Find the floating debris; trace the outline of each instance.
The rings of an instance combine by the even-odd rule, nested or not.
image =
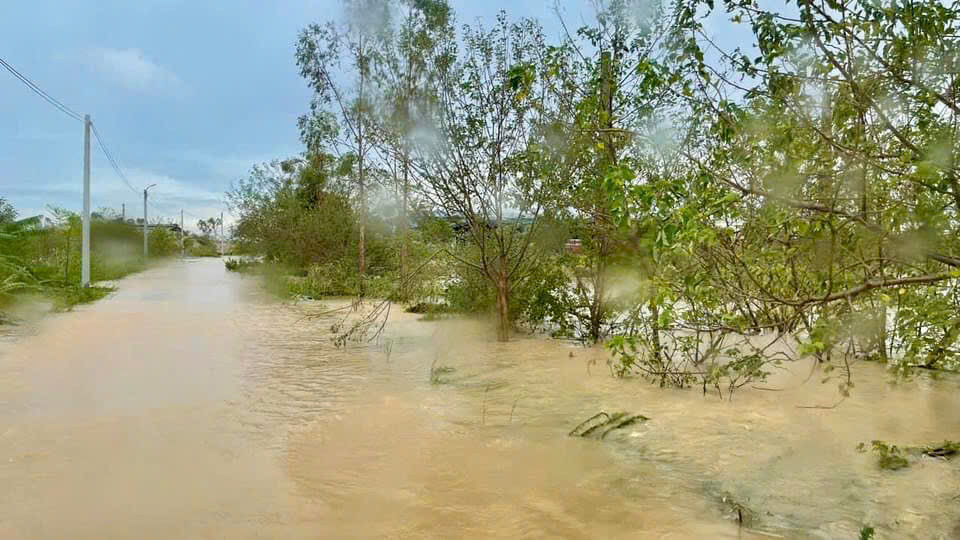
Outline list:
[[[649,420],[648,417],[641,415],[632,415],[626,412],[619,412],[612,415],[602,411],[582,422],[573,429],[568,436],[572,436],[588,438],[603,439],[611,432],[631,425]]]

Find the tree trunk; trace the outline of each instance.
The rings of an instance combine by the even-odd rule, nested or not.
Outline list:
[[[366,222],[367,221],[366,194],[365,187],[361,180],[360,188],[361,206],[360,210],[359,235],[359,241],[358,245],[359,255],[359,272],[361,279],[364,277],[366,269],[365,250],[365,244]]]
[[[497,315],[498,319],[497,336],[497,341],[505,342],[509,340],[511,327],[509,317],[509,290],[506,276],[499,276],[497,286]]]
[[[366,270],[365,249],[365,239],[367,215],[367,207],[364,164],[364,136],[363,132],[364,120],[364,97],[365,67],[363,45],[363,41],[361,36],[360,41],[360,74],[357,131],[358,153],[358,180],[360,196],[359,250],[359,271],[361,282],[361,292],[363,292],[363,282]]]
[[[660,336],[659,320],[660,310],[656,298],[650,300],[652,340],[652,352],[656,365],[662,365],[662,346]]]
[[[401,220],[400,228],[401,232],[400,260],[401,280],[401,288],[400,293],[403,300],[408,299],[406,283],[407,276],[408,240],[408,207],[409,185],[409,162],[408,151],[404,145],[403,166],[403,176]]]
[[[496,276],[497,308],[497,316],[498,320],[497,331],[497,337],[498,341],[505,342],[509,340],[511,328],[509,312],[509,278],[507,261],[505,256],[500,255],[500,268]]]
[[[589,336],[593,343],[598,343],[603,336],[603,326],[606,320],[606,288],[608,245],[604,228],[597,236],[602,236],[598,241],[598,247],[596,255],[596,263],[594,267],[593,294],[589,308],[590,321]]]

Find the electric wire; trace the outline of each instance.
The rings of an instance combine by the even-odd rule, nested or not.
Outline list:
[[[67,106],[49,94],[27,77],[21,73],[0,56],[0,63],[3,67],[32,91],[67,116],[78,121],[83,121],[84,117]],[[108,148],[95,124],[91,120],[90,125],[99,147],[113,169],[124,184],[136,195],[140,195],[141,191],[134,187],[130,182]],[[148,200],[148,206],[158,214],[163,214],[152,202]],[[204,219],[184,209],[183,213],[198,219]]]
[[[31,90],[59,110],[75,120],[82,121],[83,117],[47,93],[25,76],[18,71],[1,57],[0,64],[5,68]]]
[[[135,195],[140,193],[129,181],[117,162],[108,149],[95,124],[91,121],[91,127],[99,147],[116,173],[122,181]]]

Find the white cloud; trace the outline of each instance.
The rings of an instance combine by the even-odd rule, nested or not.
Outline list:
[[[133,91],[155,94],[164,94],[178,96],[183,95],[187,89],[185,83],[172,71],[158,64],[146,56],[140,49],[132,48],[123,49],[105,48],[93,48],[86,51],[85,58],[88,65],[113,82]]]

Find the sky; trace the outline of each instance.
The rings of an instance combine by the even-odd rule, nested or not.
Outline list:
[[[92,209],[126,207],[127,217],[142,217],[142,188],[152,183],[150,218],[175,218],[184,208],[188,228],[195,228],[196,220],[225,212],[224,193],[256,163],[298,155],[302,150],[296,126],[297,117],[306,112],[311,94],[295,65],[294,50],[298,32],[309,23],[326,21],[340,14],[340,0],[189,0],[59,0],[35,0],[6,3],[0,10],[0,56],[57,100],[81,114],[88,113],[134,189],[123,184],[93,140],[92,156]],[[0,68],[0,196],[8,199],[24,217],[44,213],[50,205],[78,211],[82,204],[82,126],[42,100],[6,71]],[[553,10],[554,0],[450,0],[459,23],[492,22],[498,10],[505,9],[512,18],[531,16],[540,19],[549,35],[559,35],[560,27]],[[588,0],[564,0],[561,7],[574,28],[591,12]]]

